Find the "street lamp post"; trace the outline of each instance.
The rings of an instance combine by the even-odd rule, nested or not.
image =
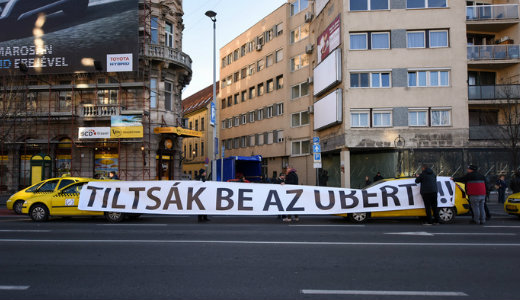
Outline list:
[[[214,109],[215,119],[213,133],[213,142],[215,149],[213,149],[212,177],[212,181],[217,181],[217,172],[216,157],[217,159],[216,151],[218,151],[219,143],[220,142],[217,138],[220,136],[217,133],[219,127],[218,127],[216,115],[217,115],[217,110],[216,87],[216,16],[216,12],[210,10],[205,13],[206,16],[210,18],[213,23],[213,99],[212,101]],[[221,161],[221,180],[223,180],[223,162],[222,151],[220,151]]]

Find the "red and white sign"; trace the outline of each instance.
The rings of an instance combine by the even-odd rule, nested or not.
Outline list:
[[[338,15],[336,18],[318,38],[317,46],[318,48],[318,64],[323,60],[335,49],[340,46],[341,40],[341,15]]]
[[[132,53],[128,53],[130,54],[108,54],[107,57],[107,72],[129,72],[133,71],[133,57]]]

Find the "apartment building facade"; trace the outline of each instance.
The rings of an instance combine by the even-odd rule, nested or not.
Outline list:
[[[309,58],[312,52],[310,38],[310,20],[307,15],[313,8],[308,0],[299,0],[292,3],[286,3],[244,32],[220,49],[220,77],[219,114],[221,130],[220,137],[225,149],[225,156],[240,156],[263,155],[263,176],[270,177],[280,174],[287,166],[295,168],[299,174],[301,184],[315,185],[316,181],[315,173],[312,168],[312,159],[310,146],[313,132],[309,110],[312,100],[309,78],[310,71]]]
[[[184,174],[194,179],[200,174],[200,170],[203,169],[207,172],[207,177],[211,172],[211,163],[213,151],[213,134],[214,126],[210,125],[211,115],[211,102],[213,98],[213,85],[210,85],[182,101],[184,121],[184,126],[189,129],[200,133],[200,137],[187,137],[183,138],[183,153],[182,157],[183,164],[182,169]],[[216,84],[216,93],[219,94],[219,81]]]
[[[115,171],[122,180],[172,179],[181,177],[182,132],[180,136],[175,129],[182,125],[181,93],[183,88],[191,81],[191,58],[182,51],[183,13],[181,0],[169,1],[149,0],[117,2],[122,8],[117,15],[125,25],[129,23],[135,30],[128,39],[135,42],[138,58],[133,72],[111,72],[104,64],[93,62],[86,70],[79,73],[65,72],[39,74],[32,68],[25,69],[18,67],[10,73],[0,76],[1,139],[0,156],[0,194],[10,194],[33,183],[35,176],[31,158],[42,155],[48,163],[41,177],[46,178],[65,175],[86,177],[107,176],[109,171]],[[119,128],[114,128],[114,120],[137,120],[137,135],[127,136],[112,136],[112,130],[117,133]],[[115,3],[102,3],[86,11],[99,9]],[[106,26],[101,19],[88,23],[102,27]],[[111,31],[99,31],[98,35],[111,35]],[[103,136],[93,135],[98,132],[103,131]],[[111,40],[108,36],[103,41]]]

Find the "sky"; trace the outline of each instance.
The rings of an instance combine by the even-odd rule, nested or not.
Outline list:
[[[200,90],[212,84],[213,74],[213,32],[212,21],[204,15],[207,10],[214,10],[217,14],[217,35],[216,39],[217,51],[217,81],[219,78],[219,52],[220,48],[266,16],[288,0],[183,0],[183,7],[184,13],[183,20],[185,27],[183,34],[183,52],[189,55],[193,61],[192,67],[193,75],[190,84],[183,90],[182,99],[186,98]]]

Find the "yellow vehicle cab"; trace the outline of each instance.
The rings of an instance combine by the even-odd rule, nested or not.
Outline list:
[[[22,214],[22,205],[24,201],[32,197],[50,193],[54,192],[64,187],[80,180],[85,179],[80,177],[61,177],[59,178],[55,178],[47,179],[31,186],[27,188],[21,190],[14,194],[8,199],[6,203],[7,209],[12,210],[17,214]]]
[[[520,193],[516,193],[511,195],[505,200],[504,207],[505,212],[509,214],[510,215],[515,215],[520,218]]]
[[[43,222],[48,220],[52,216],[59,216],[63,217],[76,216],[104,216],[110,222],[121,222],[125,217],[125,213],[91,211],[78,210],[79,197],[82,187],[90,181],[100,181],[102,180],[88,179],[81,179],[74,183],[68,185],[56,191],[32,197],[26,200],[22,206],[22,213],[30,216],[33,221],[38,222]],[[130,217],[138,217],[138,215],[130,215]]]
[[[443,207],[438,209],[438,215],[441,223],[452,223],[455,219],[456,215],[468,214],[470,207],[470,205],[465,192],[465,185],[461,183],[456,183],[455,200],[455,206],[451,207]],[[357,223],[365,222],[370,218],[386,218],[409,217],[426,217],[426,211],[422,208],[420,209],[396,210],[392,211],[370,212],[345,214],[339,215],[347,218],[351,221]],[[381,184],[388,181],[407,179],[410,178],[400,178],[396,179],[385,179],[372,184],[371,187]]]

